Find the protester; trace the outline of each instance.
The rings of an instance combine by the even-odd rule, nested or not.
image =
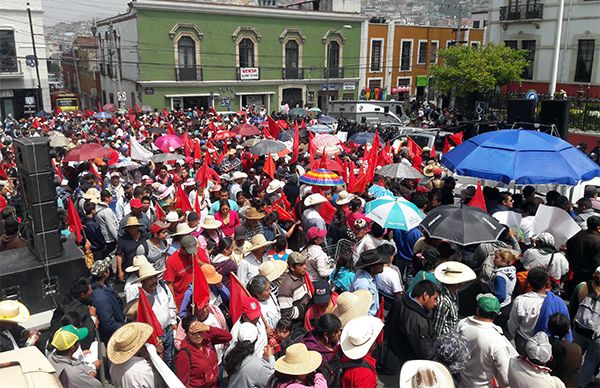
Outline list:
[[[508,379],[511,386],[527,388],[552,387],[565,387],[564,383],[557,377],[550,375],[550,369],[544,366],[550,361],[552,354],[552,346],[549,341],[547,334],[543,332],[539,332],[527,339],[526,346],[526,354],[523,356],[518,356],[511,359],[508,372]]]
[[[291,345],[287,348],[284,356],[275,361],[275,372],[269,383],[269,387],[276,388],[282,388],[286,387],[295,388],[311,387],[316,388],[327,388],[327,383],[323,375],[318,372],[314,373],[322,362],[322,357],[317,351],[309,351],[304,344],[299,343]]]
[[[305,314],[311,298],[305,280],[305,276],[307,273],[307,266],[306,259],[300,253],[294,252],[288,258],[287,262],[288,266],[288,271],[283,275],[278,292],[278,299],[281,310],[281,314],[282,318],[288,318],[295,322],[303,322]]]
[[[569,342],[566,337],[570,330],[570,323],[568,317],[561,313],[556,313],[551,316],[548,323],[548,328],[550,333],[549,340],[552,346],[552,357],[550,361],[547,365],[551,370],[551,375],[558,377],[568,388],[577,387],[577,380],[582,364],[582,349],[578,344]]]
[[[267,248],[273,244],[273,241],[267,241],[263,234],[257,234],[252,237],[251,243],[253,244],[248,249],[248,251],[241,261],[238,263],[237,276],[242,284],[246,285],[251,278],[259,274],[258,267],[265,261],[270,259],[267,256]]]
[[[320,353],[322,357],[323,363],[329,363],[336,355],[337,347],[339,343],[342,330],[342,325],[340,320],[334,315],[329,313],[325,313],[316,320],[314,326],[311,331],[302,338],[301,342],[305,344],[308,350],[316,351]]]
[[[108,282],[110,272],[111,258],[95,262],[90,271],[93,280],[92,285],[93,292],[92,297],[92,304],[95,308],[99,320],[99,324],[98,328],[101,341],[107,343],[115,331],[121,327],[125,322],[125,317],[123,313],[123,305],[115,290]]]
[[[354,318],[345,326],[341,334],[340,343],[340,347],[343,354],[341,361],[341,384],[342,388],[362,387],[375,388],[377,385],[377,373],[375,369],[376,362],[371,353],[376,345],[375,342],[381,331],[383,330],[384,324],[379,318],[368,316]]]
[[[27,330],[18,324],[27,322],[30,318],[30,313],[26,306],[19,302],[11,300],[0,301],[0,352],[14,350],[22,347],[35,345],[39,338],[39,332],[35,330]]]
[[[323,251],[322,246],[325,241],[325,237],[327,233],[326,229],[318,229],[315,225],[308,230],[307,234],[308,244],[300,251],[307,263],[307,270],[309,278],[313,282],[323,279],[328,279],[333,270],[333,266],[326,253]]]
[[[256,327],[250,323],[243,323],[238,332],[237,342],[232,350],[225,358],[224,363],[224,367],[229,377],[228,387],[235,388],[266,388],[270,379],[274,372],[275,359],[272,347],[266,346],[262,357],[255,355],[255,343],[258,337],[258,331]]]
[[[356,274],[349,291],[362,290],[367,290],[370,292],[372,299],[372,303],[369,309],[369,315],[376,316],[380,305],[380,298],[375,279],[375,276],[383,272],[384,264],[388,259],[381,254],[377,249],[372,249],[363,252],[355,265],[356,270]]]

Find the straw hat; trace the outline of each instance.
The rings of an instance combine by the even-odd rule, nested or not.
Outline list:
[[[231,180],[234,181],[238,179],[244,179],[248,177],[248,176],[246,173],[238,171],[235,171],[231,176]]]
[[[133,322],[120,327],[110,338],[107,347],[107,355],[110,361],[114,364],[122,364],[126,362],[134,356],[151,336],[153,332],[153,327],[145,323]]]
[[[141,265],[145,263],[149,263],[145,255],[138,255],[133,257],[133,261],[131,266],[127,267],[124,272],[130,273],[135,272],[139,270]]]
[[[264,218],[266,214],[257,211],[255,207],[251,207],[245,211],[244,216],[246,219],[253,220],[260,220]]]
[[[455,386],[452,376],[446,367],[440,363],[428,360],[411,360],[404,363],[400,373],[399,388],[454,388]]]
[[[29,311],[25,305],[17,301],[11,300],[0,301],[0,322],[6,322],[23,323],[29,320],[30,316]]]
[[[207,264],[205,264],[201,266],[202,271],[206,279],[208,284],[217,284],[221,282],[223,277],[220,273],[218,273],[213,265]]]
[[[201,228],[209,230],[214,230],[219,228],[224,224],[220,221],[215,219],[216,218],[212,215],[206,215],[200,225]]]
[[[428,164],[428,165],[424,167],[423,172],[424,175],[430,177],[434,175],[434,170],[440,168],[438,169],[442,169],[440,165],[436,163],[431,163],[433,164]]]
[[[273,179],[269,184],[266,189],[266,193],[269,194],[271,194],[284,187],[285,185],[285,183],[277,179]]]
[[[135,216],[130,216],[127,220],[126,225],[125,223],[124,228],[136,226],[143,226]]]
[[[448,261],[438,265],[435,269],[434,274],[436,279],[442,283],[451,285],[468,282],[474,280],[476,276],[475,272],[471,268],[464,264],[459,262],[453,261]]]
[[[309,351],[304,343],[296,343],[288,347],[284,356],[278,359],[275,363],[275,370],[286,375],[299,376],[308,374],[316,370],[322,364],[322,358],[321,354],[315,351]]]
[[[368,290],[358,290],[353,292],[344,292],[338,296],[337,304],[333,310],[333,314],[337,316],[342,323],[342,328],[351,320],[355,318],[367,315],[372,302],[372,296]]]
[[[89,200],[94,203],[96,204],[100,203],[101,198],[100,191],[93,187],[91,188],[90,188],[84,193],[82,197],[87,200]]]
[[[179,220],[179,216],[176,211],[171,211],[166,215],[165,220],[165,222],[171,223],[180,221]]]
[[[342,352],[349,358],[353,360],[357,360],[362,358],[370,351],[371,347],[377,338],[384,326],[384,323],[378,318],[370,316],[362,316],[351,320],[344,326],[341,336],[340,341]]]
[[[304,205],[308,207],[309,206],[311,206],[327,202],[327,200],[322,194],[316,193],[317,194],[312,194],[305,198],[304,201]]]
[[[272,245],[275,241],[268,241],[263,234],[258,234],[254,236],[253,236],[251,240],[251,247],[248,248],[246,252],[254,251],[255,250]]]
[[[191,228],[188,224],[184,222],[185,223],[179,223],[176,228],[176,232],[171,236],[182,236],[190,234],[196,230],[195,228]]]
[[[260,264],[259,269],[258,267],[259,274],[265,276],[269,281],[273,281],[281,277],[287,269],[287,265],[286,261],[280,260],[270,260],[264,262]]]
[[[139,268],[139,275],[138,279],[135,280],[134,283],[138,283],[151,277],[156,276],[164,272],[165,271],[160,271],[155,269],[153,265],[147,262],[148,263],[142,263]]]
[[[338,199],[336,200],[336,204],[341,206],[347,204],[352,201],[355,197],[355,195],[347,192],[346,190],[341,190],[338,195]]]

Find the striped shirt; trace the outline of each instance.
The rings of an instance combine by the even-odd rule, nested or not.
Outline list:
[[[434,313],[433,325],[435,334],[438,338],[454,330],[459,321],[459,303],[457,295],[452,295],[446,287],[442,283],[439,289],[441,289],[438,308],[437,308]]]
[[[278,298],[282,318],[289,318],[294,321],[302,321],[303,318],[311,298],[308,291],[304,278],[299,277],[289,272],[283,275],[278,292]]]

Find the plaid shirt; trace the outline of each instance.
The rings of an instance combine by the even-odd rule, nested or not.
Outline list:
[[[454,330],[459,321],[459,303],[457,295],[452,295],[445,286],[441,284],[441,291],[439,300],[439,304],[436,310],[435,310],[433,322],[435,334],[438,338]]]

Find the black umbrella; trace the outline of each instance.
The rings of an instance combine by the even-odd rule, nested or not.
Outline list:
[[[354,143],[364,145],[368,143],[373,144],[373,142],[375,134],[370,132],[358,132],[351,136],[348,140],[354,142]]]
[[[250,152],[255,155],[261,156],[269,154],[278,153],[282,151],[287,148],[285,144],[280,141],[272,140],[262,140],[254,145],[250,148]]]
[[[502,225],[495,219],[487,213],[478,208],[465,205],[442,205],[429,212],[420,225],[423,229],[430,237],[449,241],[461,245],[468,245],[496,241],[504,229]]]
[[[278,137],[279,141],[293,141],[295,133],[295,129],[290,129],[292,130],[281,131]],[[299,131],[299,138],[306,138],[307,136],[307,129],[305,128],[300,128]]]

